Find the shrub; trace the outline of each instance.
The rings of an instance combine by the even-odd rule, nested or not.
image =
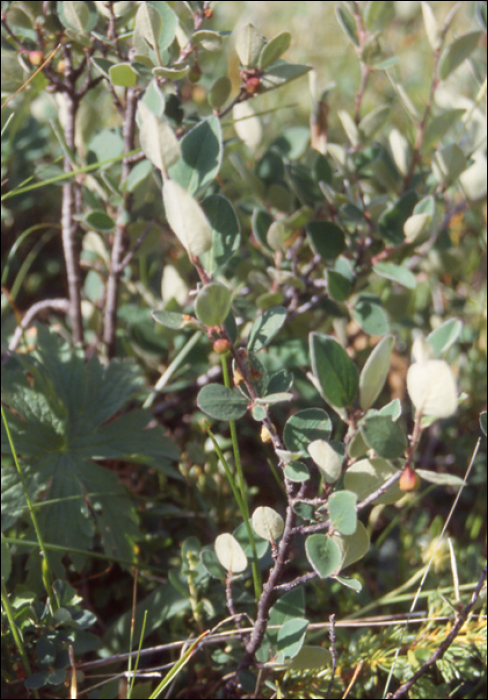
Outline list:
[[[481,564],[482,507],[475,487],[485,481],[479,422],[485,435],[486,320],[484,279],[486,195],[486,3],[438,3],[442,21],[429,4],[342,2],[334,10],[352,50],[335,85],[319,87],[311,65],[285,60],[294,32],[266,36],[252,23],[242,23],[232,34],[219,28],[219,5],[209,2],[6,2],[2,4],[3,173],[2,424],[2,597],[3,601],[2,698],[46,693],[89,692],[101,667],[108,674],[105,696],[188,697],[344,697],[354,684],[354,697],[404,697],[414,684],[419,697],[483,697],[484,627],[476,610],[486,574]],[[296,122],[290,123],[282,92],[301,97]],[[354,100],[338,83],[359,68]],[[307,78],[313,103],[308,125],[301,118]],[[407,80],[404,54],[424,64]],[[122,670],[129,670],[130,690],[117,687]],[[365,617],[385,605],[387,616]],[[67,296],[57,297],[66,275]],[[157,688],[145,673],[162,677]]]

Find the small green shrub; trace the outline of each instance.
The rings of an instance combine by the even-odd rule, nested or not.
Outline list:
[[[2,355],[2,697],[48,696],[159,697],[405,697],[412,685],[417,697],[484,697],[486,631],[479,610],[486,573],[481,564],[482,503],[477,487],[486,483],[481,431],[486,435],[486,300],[484,260],[486,248],[486,3],[365,3],[338,3],[330,37],[341,27],[350,46],[335,82],[320,88],[312,66],[283,58],[299,39],[292,30],[268,33],[247,21],[231,32],[219,28],[223,13],[235,12],[236,2],[2,2],[2,173]],[[284,92],[299,102],[292,121]],[[292,26],[297,7],[282,3]]]

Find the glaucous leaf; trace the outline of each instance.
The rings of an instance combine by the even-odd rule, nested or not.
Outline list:
[[[342,555],[338,544],[330,537],[323,534],[318,533],[307,536],[305,543],[305,549],[308,561],[320,578],[324,579],[339,571],[341,564]]]
[[[369,409],[374,403],[383,389],[390,367],[390,358],[395,342],[394,336],[389,335],[382,338],[372,351],[361,372],[359,380],[359,393],[360,405],[363,410]]]
[[[313,440],[309,445],[307,449],[310,456],[323,474],[326,482],[330,484],[334,483],[339,479],[341,474],[344,455],[339,453],[330,443],[323,439]]]
[[[415,472],[417,474],[426,481],[437,485],[441,485],[459,487],[465,485],[466,483],[463,479],[453,474],[435,472],[430,470],[416,469]]]
[[[305,457],[309,456],[307,450],[309,444],[315,440],[320,439],[327,440],[330,436],[332,428],[332,422],[327,414],[324,410],[316,408],[310,408],[299,411],[290,417],[285,425],[283,436],[285,445],[289,451],[298,452]]]
[[[273,339],[280,331],[286,319],[287,313],[286,308],[280,306],[276,306],[266,310],[256,320],[253,325],[249,336],[248,349],[256,352],[260,350],[270,343]]]
[[[241,66],[249,69],[257,66],[261,52],[265,43],[265,38],[256,28],[253,24],[249,23],[240,28],[237,33],[235,47]]]
[[[141,120],[139,137],[142,149],[150,161],[160,170],[166,175],[168,169],[180,158],[180,145],[172,128],[166,120],[158,117],[141,101],[138,108]]]
[[[424,26],[429,43],[434,53],[441,46],[441,35],[433,10],[428,2],[423,1],[421,3]]]
[[[170,169],[170,176],[187,190],[191,194],[197,193],[213,181],[218,174],[221,164],[223,151],[221,126],[218,117],[212,116],[201,121],[189,131],[185,135],[180,141],[181,157]]]
[[[379,262],[373,265],[373,270],[380,276],[393,281],[409,289],[415,289],[416,285],[416,277],[405,265],[397,265],[393,263],[383,262]]]
[[[210,105],[215,109],[218,109],[223,106],[230,94],[232,89],[232,84],[228,76],[222,76],[214,82],[210,90],[208,97]]]
[[[356,510],[357,500],[357,494],[344,490],[335,492],[330,495],[327,503],[329,515],[333,525],[334,529],[343,535],[351,535],[356,531],[357,525],[357,514]]]
[[[278,512],[271,508],[266,506],[262,506],[255,509],[255,510],[252,516],[252,525],[255,532],[261,537],[269,541],[275,541],[282,535],[284,528],[284,522],[282,517]]]
[[[371,449],[373,449],[378,456],[387,459],[392,459],[402,457],[407,447],[407,439],[401,427],[387,416],[378,415],[374,415],[365,419],[361,427],[361,431],[366,442]]]
[[[365,527],[361,521],[358,521],[355,532],[351,535],[334,534],[332,537],[333,542],[337,545],[341,555],[340,571],[353,563],[363,558],[369,549],[370,539]]]
[[[482,33],[479,31],[473,31],[460,36],[453,41],[444,51],[439,63],[439,74],[442,80],[445,80],[473,51],[478,45]]]
[[[437,418],[447,418],[455,414],[457,410],[458,400],[456,384],[450,367],[444,360],[433,359],[422,362],[416,362],[409,367],[407,374],[407,386],[408,392],[417,412],[421,412],[425,416],[431,416]]]
[[[224,285],[216,282],[212,282],[206,285],[200,290],[195,303],[195,310],[197,318],[204,324],[210,327],[217,326],[223,323],[227,317],[231,307],[232,296],[231,291]]]
[[[314,253],[318,254],[325,260],[332,260],[338,257],[344,251],[346,243],[344,233],[338,225],[332,222],[320,221],[310,221],[306,226],[307,236]]]
[[[201,207],[191,194],[184,189],[179,183],[173,180],[166,180],[163,186],[163,197],[167,220],[169,225],[187,251],[190,258],[200,255],[210,249],[212,244],[212,229]]]
[[[360,460],[349,467],[344,476],[344,484],[345,488],[357,494],[359,502],[363,500],[376,491],[398,470],[390,463],[384,459],[380,458],[373,458]],[[388,504],[393,503],[401,498],[403,494],[398,485],[398,481],[389,487],[386,492],[373,501],[374,504]]]
[[[270,67],[261,78],[261,88],[262,92],[268,91],[279,87],[306,74],[312,69],[312,66],[296,64],[290,64],[283,62]]]
[[[134,69],[130,63],[119,63],[119,64],[110,66],[109,71],[110,80],[113,86],[132,87],[137,84],[138,74]]]
[[[229,533],[223,533],[216,538],[214,545],[216,555],[220,563],[227,572],[235,573],[239,573],[243,571],[247,568],[247,558],[239,542]]]
[[[463,324],[459,319],[449,319],[432,331],[427,337],[427,341],[431,346],[436,357],[440,357],[444,353],[456,342],[461,332]]]
[[[208,415],[215,419],[224,421],[237,420],[246,414],[248,400],[240,394],[222,385],[216,384],[208,384],[201,389],[197,397],[197,404],[200,409]]]
[[[313,373],[321,386],[323,394],[330,403],[340,408],[350,405],[353,401],[357,393],[359,380],[358,370],[347,353],[334,337],[311,332],[310,337],[310,354]]]
[[[371,295],[361,295],[354,305],[352,312],[352,316],[365,333],[369,335],[385,335],[390,329],[387,317],[380,303],[378,298]]]
[[[284,31],[272,38],[269,42],[264,45],[259,58],[259,66],[261,69],[265,69],[272,64],[284,54],[290,46],[291,40],[291,33]]]

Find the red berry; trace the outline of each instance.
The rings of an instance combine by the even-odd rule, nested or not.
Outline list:
[[[261,83],[259,78],[257,77],[251,77],[246,80],[246,91],[251,94],[254,94],[260,91],[261,87]]]
[[[222,338],[214,341],[213,345],[213,349],[217,354],[221,355],[226,353],[231,347],[231,343],[227,340]]]
[[[403,471],[400,477],[399,481],[399,485],[401,490],[406,492],[416,490],[420,483],[420,478],[413,469],[408,465]]]
[[[29,59],[32,65],[37,66],[41,65],[41,64],[44,60],[45,57],[43,52],[41,51],[30,51],[28,54]]]

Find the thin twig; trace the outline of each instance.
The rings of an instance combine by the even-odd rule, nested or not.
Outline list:
[[[69,312],[70,305],[68,299],[48,299],[37,303],[30,307],[23,317],[20,325],[16,329],[8,347],[8,353],[10,354],[14,352],[26,328],[28,328],[36,316],[42,311],[46,309],[50,309],[61,312],[65,314]]]

